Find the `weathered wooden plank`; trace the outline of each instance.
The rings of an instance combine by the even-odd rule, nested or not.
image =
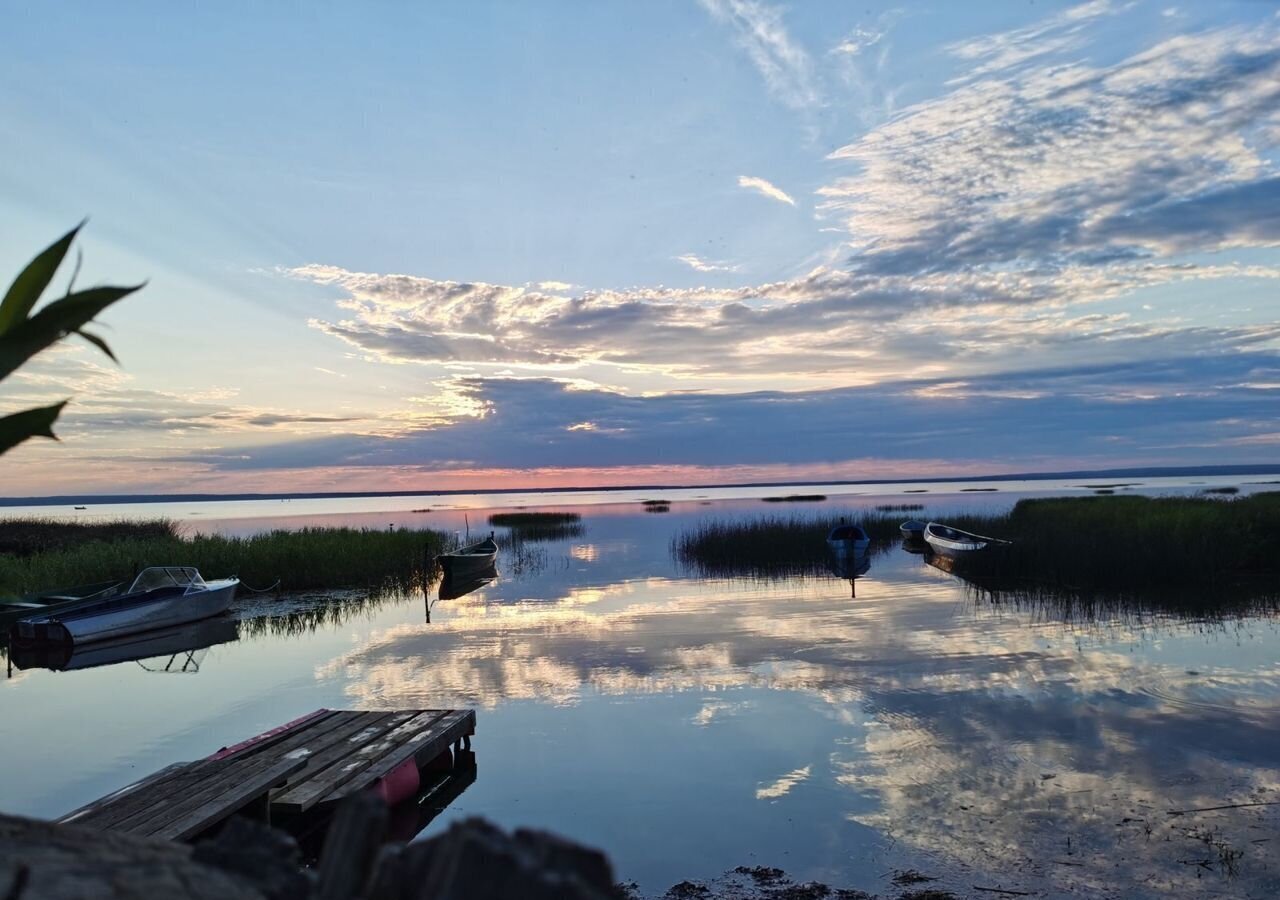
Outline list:
[[[338,723],[334,719],[351,717],[353,712],[321,709],[299,719],[279,729],[266,732],[267,736],[257,740],[250,738],[253,742],[229,752],[219,751],[213,756],[223,760],[240,758],[258,753],[304,734],[318,733],[329,727],[335,727]]]
[[[429,726],[449,712],[432,710],[422,712],[388,732],[375,741],[336,761],[325,769],[307,777],[272,799],[272,810],[287,813],[297,813],[307,810],[400,744]]]
[[[427,764],[462,736],[473,732],[475,714],[471,709],[446,713],[425,728],[393,748],[356,774],[344,785],[321,798],[323,803],[366,789],[390,773],[410,757],[420,766]]]
[[[389,733],[419,715],[418,711],[402,711],[393,713],[366,712],[354,733],[309,757],[307,768],[292,779],[288,785],[273,796],[272,810],[285,813],[301,811],[301,807],[295,810],[292,800],[286,800],[284,805],[279,805],[281,800],[317,777],[321,777],[333,767],[341,765],[361,752],[364,748],[381,740]]]
[[[76,823],[103,830],[115,829],[121,821],[163,803],[167,797],[181,794],[208,776],[206,768],[212,764],[204,760],[187,764],[150,784],[146,788],[132,792],[78,819]]]
[[[106,795],[67,813],[55,820],[58,824],[72,822],[100,811],[109,805],[121,802],[125,796],[145,787],[151,786],[161,779],[173,774],[189,765],[187,762],[177,762],[157,771],[110,794]]]
[[[224,761],[208,761],[200,768],[203,775],[197,782],[187,784],[179,791],[168,790],[157,792],[151,805],[111,824],[112,830],[123,830],[141,834],[150,834],[174,819],[204,805],[217,803],[220,796],[239,783],[253,778],[278,761],[269,757],[252,757],[244,760]],[[303,764],[306,760],[297,760]]]
[[[305,759],[284,759],[252,776],[243,779],[221,793],[215,802],[201,807],[151,832],[151,836],[169,840],[184,840],[205,830],[214,824],[227,818],[254,801],[266,795],[270,788],[284,782],[290,774],[305,766]]]

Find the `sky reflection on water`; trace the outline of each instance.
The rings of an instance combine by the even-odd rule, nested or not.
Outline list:
[[[478,779],[428,831],[466,814],[547,827],[608,849],[625,877],[654,893],[683,878],[706,878],[739,864],[780,865],[795,877],[880,891],[893,868],[917,867],[958,888],[982,884],[1063,896],[1111,891],[1118,896],[1272,896],[1278,888],[1275,806],[1171,816],[1167,811],[1280,799],[1280,638],[1274,621],[1260,617],[1190,622],[1150,616],[1066,623],[1050,611],[977,602],[955,578],[896,548],[875,558],[852,600],[847,581],[820,577],[766,581],[696,579],[669,558],[670,537],[699,517],[779,512],[752,501],[676,504],[669,514],[644,514],[637,504],[584,508],[584,534],[543,544],[536,564],[489,584],[466,596],[433,603],[429,623],[422,595],[367,602],[309,618],[296,614],[316,600],[246,602],[239,642],[211,646],[197,676],[159,676],[126,664],[79,672],[23,671],[0,687],[0,737],[11,754],[1,793],[5,811],[51,816],[176,759],[191,758],[317,707],[478,707]],[[974,497],[926,498],[926,503],[976,506]],[[452,526],[448,517],[419,518],[421,524]]]

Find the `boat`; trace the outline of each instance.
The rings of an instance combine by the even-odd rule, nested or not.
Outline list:
[[[996,538],[974,534],[949,526],[930,521],[925,527],[924,538],[932,550],[939,555],[953,557],[980,552],[992,546],[1007,546],[1012,542]]]
[[[21,619],[39,615],[48,615],[64,613],[83,605],[117,595],[128,582],[122,579],[70,587],[56,588],[18,598],[0,598],[0,628],[4,628]]]
[[[911,519],[901,524],[899,529],[901,535],[904,540],[915,541],[923,540],[926,524],[915,519]]]
[[[493,567],[496,561],[498,547],[492,531],[489,537],[483,540],[437,556],[437,561],[442,567],[445,577],[460,580],[472,578]]]
[[[13,642],[46,642],[79,644],[117,638],[136,633],[197,621],[221,614],[228,609],[239,583],[238,577],[206,582],[195,567],[150,567],[142,571],[124,593],[78,606],[65,613],[34,616],[22,619],[10,627],[10,637]]]
[[[869,535],[861,526],[854,524],[841,523],[830,531],[827,537],[827,543],[834,556],[838,559],[848,559],[865,555],[869,549],[870,541]]]

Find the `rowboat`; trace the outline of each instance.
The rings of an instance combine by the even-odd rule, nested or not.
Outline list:
[[[23,619],[10,628],[12,641],[56,642],[77,644],[113,639],[154,629],[170,627],[211,617],[226,612],[233,598],[240,579],[234,578],[206,582],[195,567],[152,567],[142,570],[125,593],[79,606],[65,613],[35,616]]]
[[[924,529],[924,538],[935,553],[945,556],[954,557],[980,552],[992,546],[1008,546],[1010,541],[975,534],[931,521]]]
[[[917,520],[912,519],[901,524],[899,529],[901,535],[904,540],[913,541],[923,540],[926,524]]]
[[[827,537],[827,545],[837,560],[846,559],[851,559],[865,555],[869,549],[870,539],[866,531],[859,525],[842,523],[831,530]]]
[[[489,537],[481,541],[438,556],[437,561],[442,567],[445,577],[461,580],[475,577],[494,566],[498,550],[492,531]]]
[[[6,627],[20,619],[41,615],[50,615],[64,613],[83,605],[117,595],[126,583],[123,579],[64,588],[56,588],[18,598],[0,598],[0,628]]]

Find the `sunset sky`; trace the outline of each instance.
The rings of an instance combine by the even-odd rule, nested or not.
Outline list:
[[[31,440],[0,463],[0,496],[75,493],[386,490],[919,476],[1160,465],[1280,462],[1280,15],[1272,2],[771,3],[754,0],[523,4],[28,4],[3,1],[0,41],[0,277],[7,283],[30,257],[87,215],[80,284],[149,282],[102,318],[119,367],[82,340],[67,341],[0,385],[0,413],[73,396],[55,441]]]

